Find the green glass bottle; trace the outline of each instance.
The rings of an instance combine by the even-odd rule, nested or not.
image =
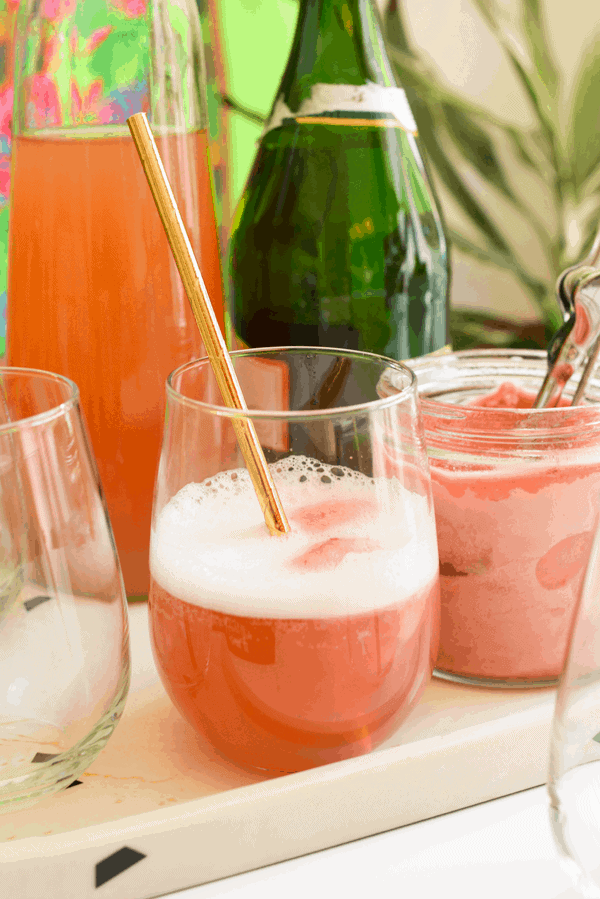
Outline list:
[[[442,348],[448,341],[448,269],[447,246],[439,214],[417,145],[415,124],[404,91],[397,86],[384,45],[378,17],[371,0],[302,0],[292,51],[234,221],[229,247],[229,307],[235,342],[249,346],[318,345],[368,350],[400,359],[418,356]]]

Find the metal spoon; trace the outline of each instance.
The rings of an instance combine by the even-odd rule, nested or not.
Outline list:
[[[571,405],[578,405],[584,397],[586,387],[596,363],[600,348],[600,235],[599,230],[589,255],[583,262],[568,268],[559,276],[556,287],[557,298],[565,316],[565,322],[553,337],[548,348],[548,371],[532,408],[543,408],[557,405],[567,382],[585,360],[585,365]]]

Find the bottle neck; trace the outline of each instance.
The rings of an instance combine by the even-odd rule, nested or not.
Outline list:
[[[302,0],[299,17],[290,57],[279,91],[279,96],[293,112],[297,110],[301,103],[310,97],[314,84],[362,85],[369,82],[385,86],[395,86],[395,81],[385,47],[378,15],[371,0]]]

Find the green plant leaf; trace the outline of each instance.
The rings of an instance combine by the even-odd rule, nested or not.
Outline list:
[[[578,72],[572,105],[572,113],[568,127],[568,154],[571,164],[571,174],[573,185],[577,191],[600,163],[600,56],[596,36],[587,49]]]
[[[388,52],[395,69],[399,82],[406,91],[414,91],[419,98],[428,103],[437,104],[439,93],[437,86],[428,73],[424,71],[422,65],[412,57],[400,51],[394,46],[390,44],[388,48]]]
[[[466,185],[444,150],[438,138],[440,120],[444,114],[436,95],[443,94],[449,107],[456,111],[456,119],[467,114],[462,112],[465,106],[472,112],[473,107],[455,102],[453,96],[446,91],[439,91],[437,83],[433,79],[424,77],[419,65],[413,59],[408,45],[399,10],[395,12],[395,0],[391,0],[387,10],[387,19],[390,29],[387,36],[400,34],[402,49],[391,43],[389,48],[392,61],[399,73],[400,81],[407,91],[410,105],[416,120],[423,147],[441,179],[479,231],[509,259],[512,254],[500,232],[486,213],[482,206]]]
[[[562,315],[555,299],[553,286],[534,277],[524,269],[515,255],[508,259],[504,254],[498,254],[493,247],[482,247],[475,244],[457,231],[451,230],[448,236],[453,247],[474,258],[486,265],[493,265],[502,269],[510,271],[516,276],[524,288],[530,295],[540,310],[551,334],[563,323]]]
[[[544,292],[547,288],[542,282],[538,281],[527,273],[514,255],[508,258],[505,254],[499,253],[492,247],[482,247],[474,243],[459,232],[451,230],[449,234],[449,238],[455,248],[485,264],[499,267],[514,273],[528,288],[532,288],[536,291]]]
[[[493,115],[485,108],[471,102],[458,93],[445,87],[432,69],[424,64],[422,59],[402,49],[393,42],[390,31],[386,36],[388,41],[387,48],[389,56],[397,74],[399,83],[406,89],[415,91],[418,100],[432,106],[438,106],[444,103],[450,104],[467,115],[475,117],[480,121],[502,129],[506,127],[502,121]]]
[[[465,307],[461,308],[454,307],[450,310],[449,327],[452,346],[454,351],[471,348],[492,347],[545,349],[552,334],[541,322],[524,323],[513,318],[497,317],[494,313]]]
[[[388,0],[383,15],[383,23],[385,35],[388,41],[394,45],[397,49],[406,54],[414,57],[416,55],[412,51],[403,20],[401,8],[401,0]]]
[[[585,235],[581,245],[582,247],[582,251],[577,261],[579,261],[587,256],[591,250],[599,227],[600,217],[600,209],[596,207],[595,213],[588,221],[584,229],[584,233]]]
[[[499,30],[499,25],[497,19],[494,14],[492,3],[488,0],[474,0],[474,4],[477,9],[488,26],[493,33],[498,34]]]
[[[498,159],[495,147],[490,137],[472,116],[467,115],[463,110],[453,104],[446,102],[441,105],[449,133],[462,155],[486,180],[500,191],[514,204],[522,209],[522,203],[515,195],[507,180],[503,169]]]
[[[493,265],[505,269],[513,270],[516,274],[520,274],[519,266],[515,262],[511,262],[504,254],[497,253],[493,248],[482,247],[474,243],[459,232],[451,228],[448,236],[452,244],[455,248],[487,265]]]
[[[487,265],[493,265],[512,272],[516,275],[523,285],[539,303],[548,293],[548,285],[544,282],[537,279],[525,270],[515,255],[508,260],[504,254],[497,253],[493,247],[482,247],[475,244],[469,239],[455,230],[450,230],[449,238],[455,248]],[[556,319],[557,324],[562,323],[562,319],[559,315]]]
[[[554,136],[552,123],[549,114],[549,110],[544,106],[543,99],[539,96],[535,77],[527,71],[522,63],[511,49],[505,47],[505,51],[508,57],[510,63],[528,98],[545,135],[548,139],[552,140]]]
[[[401,84],[405,88],[418,125],[420,142],[437,175],[476,231],[470,240],[460,234],[450,233],[449,238],[455,247],[485,263],[513,273],[535,303],[550,335],[563,322],[554,295],[554,279],[561,269],[565,239],[561,230],[556,234],[550,233],[547,223],[537,220],[525,194],[521,195],[509,180],[505,162],[496,137],[506,140],[508,150],[528,169],[543,178],[552,196],[558,222],[563,221],[570,172],[559,130],[556,99],[559,83],[555,63],[546,39],[544,12],[545,0],[520,0],[521,20],[527,52],[524,56],[503,27],[495,0],[472,0],[515,74],[535,117],[535,124],[526,129],[504,122],[488,110],[473,103],[462,94],[449,88],[413,45],[404,21],[402,0],[387,0],[384,17],[389,54]],[[460,156],[503,195],[535,230],[552,269],[548,279],[532,275],[489,213],[489,202],[471,187],[460,163]],[[596,182],[586,185],[591,192]]]
[[[535,69],[539,77],[552,97],[556,98],[559,85],[559,75],[547,39],[542,5],[539,0],[523,0],[523,28],[528,41]]]
[[[528,98],[535,114],[543,130],[545,138],[554,151],[556,143],[556,136],[553,124],[553,108],[548,101],[551,96],[546,87],[542,73],[538,73],[535,67],[535,54],[542,51],[540,47],[535,53],[532,46],[532,54],[534,64],[531,71],[527,70],[512,48],[510,42],[493,13],[493,8],[489,0],[474,0],[474,4],[496,37]],[[530,26],[534,33],[538,21],[539,40],[543,41],[543,29],[540,11],[535,9],[539,0],[523,0],[524,5],[522,18],[526,32]],[[553,63],[548,51],[547,65],[552,69]],[[528,42],[532,45],[534,37],[533,32],[530,38],[528,34]]]
[[[510,126],[503,126],[502,130],[508,139],[517,158],[525,165],[538,173],[540,169],[541,160],[536,158],[530,148],[524,134],[514,127]]]
[[[502,234],[487,214],[480,202],[466,185],[456,168],[445,152],[438,136],[439,132],[436,121],[430,109],[420,102],[413,102],[412,106],[419,131],[427,148],[428,155],[435,166],[439,176],[472,222],[491,244],[495,246],[499,254],[505,256],[508,261],[512,257],[512,253]]]
[[[496,117],[488,111],[441,85],[432,71],[425,67],[420,59],[399,49],[390,43],[388,47],[389,56],[398,75],[398,80],[406,89],[412,110],[419,106],[425,106],[432,110],[436,117],[441,117],[441,109],[450,107],[453,115],[461,121],[473,122],[476,129],[485,126],[506,136],[517,158],[537,174],[548,166],[549,153],[547,141],[543,141],[538,133],[524,132]],[[482,135],[486,148],[480,158],[473,159],[473,149],[470,139],[458,147],[479,169],[483,159],[492,164],[483,173],[522,210],[525,206],[509,185],[502,164],[493,147],[489,145],[489,135],[481,129],[477,135]],[[428,139],[423,140],[425,151],[429,152]]]
[[[490,348],[508,348],[515,345],[516,339],[515,331],[508,329],[495,328],[490,321],[490,314],[483,313],[470,309],[451,309],[449,326],[450,336],[453,351],[485,347]]]

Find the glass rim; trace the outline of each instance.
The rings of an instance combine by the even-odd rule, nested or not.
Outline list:
[[[450,403],[428,395],[424,390],[429,385],[423,385],[423,393],[417,382],[417,392],[421,405],[423,415],[435,416],[438,409],[442,418],[460,420],[470,419],[474,421],[493,412],[499,422],[504,418],[515,422],[514,429],[518,429],[520,433],[528,430],[535,431],[540,429],[533,427],[528,429],[521,426],[520,422],[550,416],[547,420],[560,416],[567,427],[570,419],[586,410],[593,410],[600,416],[600,403],[580,404],[576,406],[567,406],[545,407],[537,409],[529,408],[512,408],[472,406]],[[547,351],[540,349],[485,348],[461,350],[430,358],[423,356],[410,362],[415,364],[414,370],[418,380],[419,371],[436,366],[443,366],[447,361],[476,359],[505,361],[521,359],[525,362],[547,362]],[[437,381],[438,393],[445,393],[443,382]],[[476,373],[475,369],[463,369],[465,376],[469,371]],[[454,388],[449,384],[446,391],[451,392]],[[456,376],[460,377],[461,372],[457,371]],[[505,377],[511,376],[507,370]]]
[[[28,416],[12,420],[5,423],[0,422],[0,435],[25,426],[29,427],[42,425],[61,417],[68,411],[79,404],[80,393],[77,384],[68,377],[46,370],[23,367],[0,366],[0,390],[2,390],[5,377],[15,375],[27,375],[61,383],[68,388],[69,394],[64,400],[44,411]]]
[[[62,124],[35,127],[31,126],[20,128],[16,136],[23,138],[34,138],[39,141],[50,140],[68,141],[94,139],[92,140],[130,138],[130,133],[127,123],[125,121],[103,124],[98,122],[66,125]],[[158,123],[153,123],[151,115],[148,111],[147,115],[149,123],[152,127],[155,138],[180,137],[186,137],[204,130],[200,121],[185,126],[175,125],[165,125]]]
[[[381,366],[381,374],[389,367],[409,376],[409,383],[392,395],[349,406],[336,406],[327,409],[307,410],[240,410],[229,407],[187,397],[173,386],[174,378],[190,369],[210,366],[210,360],[207,355],[181,365],[170,373],[166,381],[167,396],[181,404],[215,415],[231,419],[240,418],[255,420],[272,420],[289,421],[314,420],[355,414],[366,411],[373,411],[398,405],[412,394],[417,400],[417,379],[412,369],[403,363],[385,356],[362,351],[331,347],[295,346],[279,346],[277,347],[261,347],[230,351],[229,355],[235,358],[258,356],[263,358],[269,354],[282,353],[298,354],[303,353],[330,356],[341,356],[369,362],[377,361]]]

